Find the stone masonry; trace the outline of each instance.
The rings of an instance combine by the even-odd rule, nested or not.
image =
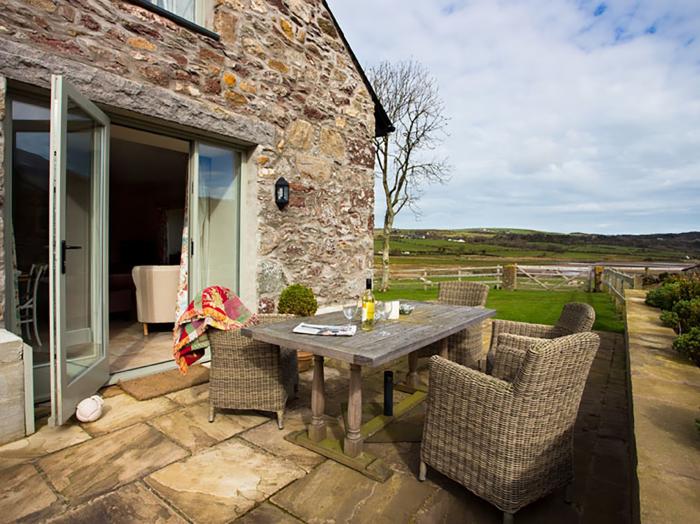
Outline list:
[[[47,89],[51,74],[63,74],[87,97],[110,111],[121,111],[215,134],[246,146],[257,173],[257,287],[259,299],[275,300],[284,285],[294,282],[312,286],[322,304],[333,303],[361,292],[364,279],[372,264],[374,103],[323,1],[319,0],[219,0],[210,3],[214,12],[212,29],[222,37],[219,42],[126,1],[94,0],[4,0],[0,16],[0,120],[5,97],[1,91],[7,79]],[[274,181],[282,175],[291,183],[291,203],[282,213],[277,209],[273,195]]]

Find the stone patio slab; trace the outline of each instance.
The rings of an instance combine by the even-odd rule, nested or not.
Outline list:
[[[103,414],[101,418],[95,422],[82,424],[83,429],[92,435],[100,435],[126,427],[136,423],[152,419],[157,416],[178,408],[178,404],[164,397],[160,397],[144,401],[139,401],[125,393],[104,399]]]
[[[115,491],[88,502],[75,509],[48,521],[52,524],[83,524],[111,524],[147,522],[157,524],[186,524],[185,520],[179,516],[140,482],[136,482],[125,486]]]
[[[376,482],[353,470],[332,461],[326,461],[301,480],[294,483],[272,497],[272,502],[308,522],[384,523],[409,522],[425,501],[437,491],[438,487],[430,482],[420,482],[414,477],[395,472],[385,483]]]
[[[456,523],[498,524],[502,523],[502,513],[496,508],[445,477],[433,471],[426,482],[435,482],[441,489],[436,490],[423,504],[411,521],[416,524],[426,524],[443,523],[447,524]],[[520,523],[520,515],[516,515],[516,521]]]
[[[209,396],[209,382],[171,393],[165,395],[165,397],[179,404],[187,406],[208,400]]]
[[[227,522],[243,514],[291,482],[305,474],[304,470],[290,462],[266,453],[234,438],[203,452],[163,468],[146,478],[147,483],[171,504],[195,522],[208,523],[218,523]]]
[[[213,424],[208,421],[209,408],[208,403],[199,403],[158,417],[149,423],[179,444],[193,451],[209,447],[247,429],[269,421],[269,417],[250,414],[218,413]]]
[[[70,500],[72,504],[76,504],[126,484],[186,456],[187,452],[169,440],[155,429],[145,424],[135,425],[82,443],[39,460],[38,464],[57,491]]]
[[[37,432],[27,437],[0,447],[0,470],[13,465],[26,462],[83,442],[90,439],[90,435],[77,425],[72,424],[58,427],[49,427],[45,418]]]
[[[61,510],[63,506],[33,465],[25,464],[0,472],[0,524],[15,522],[20,519],[30,517],[34,520],[38,520],[54,512]]]
[[[126,393],[117,385],[113,385],[102,388],[98,393],[104,398],[108,398],[119,395]]]
[[[288,513],[273,505],[266,502],[245,515],[239,519],[236,520],[236,523],[247,524],[301,524],[301,521]]]
[[[643,445],[637,445],[637,455],[640,466],[647,464],[654,464],[654,469],[662,470],[684,477],[695,479],[700,489],[700,447],[698,443],[698,434],[694,420],[699,417],[697,408],[692,408],[641,397],[635,397],[634,402],[635,416],[634,421],[636,433],[643,436]],[[650,488],[655,484],[649,483]]]
[[[306,428],[305,415],[301,412],[296,412],[285,418],[285,426],[283,430],[278,429],[276,421],[272,421],[249,430],[241,434],[240,437],[273,454],[291,461],[308,472],[325,460],[325,457],[285,440],[285,435],[293,432],[302,430]]]

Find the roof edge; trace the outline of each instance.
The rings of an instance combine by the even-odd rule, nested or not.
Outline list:
[[[328,12],[335,27],[367,89],[374,103],[375,129],[375,137],[383,137],[394,131],[395,129],[365,72],[350,45],[329,5],[327,0],[322,0],[322,3]]]

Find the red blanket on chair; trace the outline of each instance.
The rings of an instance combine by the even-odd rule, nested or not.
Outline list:
[[[177,320],[174,330],[174,357],[182,373],[186,373],[188,367],[202,357],[209,344],[206,334],[208,327],[224,330],[230,330],[239,329],[256,323],[258,318],[245,307],[238,296],[228,289],[220,286],[212,286],[203,290],[200,296],[190,303],[187,308]]]

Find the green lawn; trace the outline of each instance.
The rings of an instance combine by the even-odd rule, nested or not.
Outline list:
[[[616,312],[613,302],[607,294],[601,293],[590,293],[579,290],[553,291],[526,290],[508,291],[491,289],[487,301],[487,307],[497,310],[496,318],[536,323],[551,324],[555,323],[564,305],[569,302],[584,302],[593,306],[596,312],[595,330],[608,331],[622,333],[624,329],[624,324],[620,315]],[[392,289],[385,293],[376,292],[375,296],[380,300],[394,300],[398,299],[413,300],[437,300],[437,287],[424,291],[420,286],[410,289]]]

